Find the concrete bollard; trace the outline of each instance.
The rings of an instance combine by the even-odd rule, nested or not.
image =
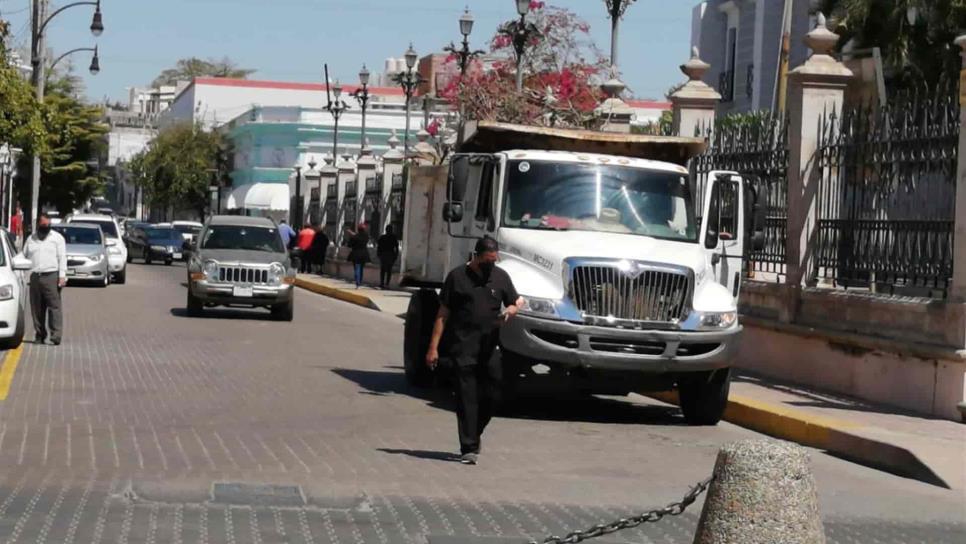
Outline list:
[[[822,544],[826,542],[818,504],[817,493],[807,450],[787,442],[768,439],[756,439],[737,442],[723,447],[719,452],[715,467],[715,477],[709,489],[694,540],[694,544]]]

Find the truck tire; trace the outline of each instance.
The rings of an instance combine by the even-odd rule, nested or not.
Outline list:
[[[425,365],[425,357],[431,337],[433,325],[440,306],[437,294],[431,290],[421,289],[411,297],[406,316],[404,334],[404,366],[407,382],[414,387],[430,387],[433,383],[433,372]]]
[[[695,426],[714,426],[721,420],[726,407],[730,388],[730,369],[720,369],[713,371],[696,373],[682,377],[678,382],[680,405],[687,424]]]

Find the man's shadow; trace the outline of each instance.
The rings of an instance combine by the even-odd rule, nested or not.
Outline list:
[[[393,455],[402,455],[420,459],[440,461],[451,462],[459,462],[459,457],[451,452],[447,452],[424,450],[401,449],[391,448],[377,448],[378,451]]]

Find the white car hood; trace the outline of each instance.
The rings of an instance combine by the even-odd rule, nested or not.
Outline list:
[[[504,258],[501,267],[511,273],[519,291],[523,294],[559,298],[563,291],[563,262],[569,258],[589,258],[624,259],[682,266],[692,269],[700,279],[708,265],[706,253],[697,243],[670,241],[643,236],[600,232],[515,229],[504,228],[500,230],[501,252]]]

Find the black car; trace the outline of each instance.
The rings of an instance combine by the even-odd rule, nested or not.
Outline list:
[[[171,265],[173,261],[183,259],[184,241],[182,234],[173,228],[167,227],[162,228],[149,226],[135,228],[128,236],[128,250],[129,260],[141,259],[147,264],[151,264],[154,260],[162,261],[167,265]]]

